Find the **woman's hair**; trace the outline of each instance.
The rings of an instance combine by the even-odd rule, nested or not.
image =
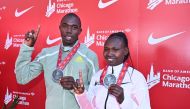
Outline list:
[[[126,34],[122,32],[118,32],[116,33],[112,33],[108,38],[105,43],[106,44],[108,40],[116,38],[121,40],[124,45],[124,47],[127,47],[128,49],[129,50],[128,45],[128,40]],[[128,54],[125,56],[124,61],[124,62],[128,59],[129,55],[129,52],[128,50]]]

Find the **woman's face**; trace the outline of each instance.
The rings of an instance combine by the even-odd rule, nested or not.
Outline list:
[[[128,48],[124,46],[123,41],[120,39],[116,38],[112,38],[108,40],[107,40],[104,46],[104,49],[103,54],[106,61],[108,65],[113,66],[119,65],[120,64],[124,62],[124,59],[125,57],[128,53]]]

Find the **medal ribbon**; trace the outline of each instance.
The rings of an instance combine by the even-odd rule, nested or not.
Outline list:
[[[61,69],[62,70],[63,70],[72,58],[77,51],[80,46],[80,43],[76,43],[78,44],[74,46],[71,51],[65,58],[64,60],[61,60],[63,50],[62,52],[61,47],[60,48],[58,58],[57,64],[57,68]]]
[[[129,63],[125,62],[119,75],[119,77],[117,81],[117,85],[119,85],[120,86],[123,80],[129,65],[127,64]],[[100,77],[100,84],[103,84],[103,79],[105,78],[107,71],[108,66],[106,66],[103,71]]]

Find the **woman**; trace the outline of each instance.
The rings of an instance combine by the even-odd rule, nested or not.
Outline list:
[[[125,34],[122,32],[117,32],[119,33],[114,33],[109,36],[105,43],[104,48],[103,54],[105,59],[107,63],[107,66],[93,75],[88,91],[84,89],[84,87],[82,79],[82,74],[80,71],[79,76],[80,80],[77,80],[74,90],[76,98],[79,104],[82,109],[150,109],[150,104],[148,88],[146,81],[143,75],[138,71],[128,65],[127,60],[128,59],[130,55],[129,54],[128,41]]]

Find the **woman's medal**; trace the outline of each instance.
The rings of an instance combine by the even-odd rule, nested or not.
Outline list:
[[[102,72],[101,76],[100,77],[100,84],[104,85],[106,88],[110,88],[108,87],[112,84],[116,84],[120,86],[123,80],[129,65],[128,65],[127,61],[126,61],[123,66],[120,73],[118,78],[117,78],[112,74],[108,74],[106,75],[108,67],[107,65]]]
[[[105,78],[104,79],[103,83],[106,88],[107,88],[112,84],[116,84],[116,77],[112,74],[107,74]]]

